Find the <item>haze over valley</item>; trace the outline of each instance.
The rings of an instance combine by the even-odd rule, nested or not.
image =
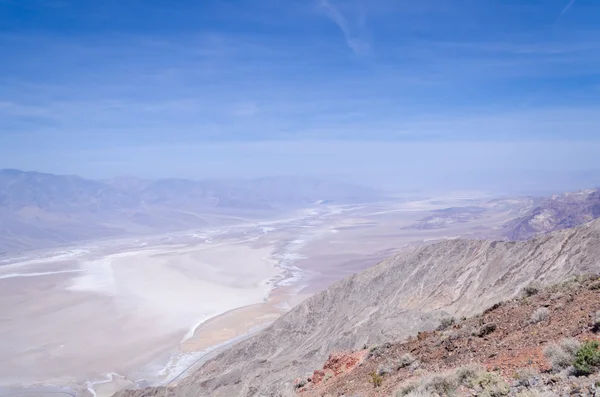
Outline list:
[[[214,0],[190,1],[0,0],[0,363],[0,397],[474,397],[600,396],[600,4],[582,0],[509,1],[495,0]]]
[[[349,184],[305,178],[274,178],[243,182],[142,181],[132,178],[98,182],[76,177],[2,170],[3,255],[0,259],[0,303],[4,325],[0,334],[1,383],[6,390],[18,389],[52,391],[67,389],[107,396],[123,388],[165,384],[186,377],[216,350],[263,329],[300,302],[347,276],[357,273],[405,249],[459,238],[484,239],[507,239],[521,234],[526,221],[529,225],[550,207],[556,220],[547,220],[529,233],[544,233],[563,228],[565,218],[575,225],[599,216],[594,209],[599,204],[597,190],[545,199],[531,196],[497,197],[449,196],[400,198],[377,190]]]

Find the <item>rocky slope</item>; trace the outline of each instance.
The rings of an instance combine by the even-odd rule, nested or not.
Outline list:
[[[515,296],[533,280],[549,283],[554,283],[576,274],[600,272],[600,220],[571,229],[557,232],[522,242],[499,242],[454,240],[421,247],[410,247],[376,266],[335,284],[325,291],[307,300],[260,333],[234,346],[208,362],[178,385],[168,389],[150,389],[122,392],[120,396],[150,396],[157,393],[175,396],[280,396],[291,391],[294,377],[318,368],[331,352],[346,350],[359,350],[365,345],[403,339],[420,331],[434,329],[444,315],[465,316],[474,314],[498,302]]]
[[[577,354],[561,351],[560,346],[573,346],[578,351],[586,341],[600,340],[600,278],[596,276],[577,277],[538,292],[535,288],[525,289],[523,297],[492,306],[479,315],[461,321],[450,318],[443,320],[436,331],[420,333],[401,343],[386,343],[356,352],[337,352],[331,355],[321,369],[316,370],[308,376],[300,376],[294,381],[298,395],[306,397],[359,396],[365,397],[414,395],[429,396],[440,394],[499,396],[504,395],[532,396],[539,395],[600,395],[600,350],[596,348],[596,364],[590,366],[590,373],[583,373],[578,369]]]
[[[595,219],[600,217],[600,189],[597,189],[552,196],[551,198],[544,200],[526,214],[511,221],[505,226],[507,236],[512,240],[524,240],[533,236],[554,231],[573,227]]]

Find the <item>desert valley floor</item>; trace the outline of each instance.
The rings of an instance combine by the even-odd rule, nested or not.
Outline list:
[[[2,391],[29,390],[45,391],[72,390],[91,395],[107,396],[122,388],[175,382],[210,353],[269,324],[300,301],[340,279],[374,264],[408,244],[419,244],[461,236],[492,237],[499,235],[499,227],[513,217],[522,203],[497,204],[466,219],[446,222],[440,227],[416,227],[424,217],[435,223],[439,208],[469,208],[475,202],[458,198],[439,198],[434,200],[397,201],[365,206],[344,206],[322,205],[292,213],[288,217],[225,227],[115,240],[104,240],[43,252],[30,252],[0,260],[0,387]]]

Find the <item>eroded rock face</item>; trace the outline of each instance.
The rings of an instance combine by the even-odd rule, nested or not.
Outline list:
[[[440,318],[448,316],[467,316],[480,312],[498,302],[514,296],[534,279],[546,283],[555,283],[575,274],[600,272],[600,220],[571,229],[557,232],[522,242],[498,242],[453,240],[422,247],[412,247],[370,269],[332,285],[329,289],[308,299],[260,333],[236,345],[214,358],[168,393],[176,397],[199,396],[223,397],[246,396],[283,396],[293,392],[293,381],[299,374],[312,372],[316,368],[320,368],[331,352],[361,350],[365,344],[378,344],[389,341],[400,340],[424,330],[433,330],[438,326]],[[152,396],[143,390],[122,392],[118,396]]]
[[[512,240],[523,240],[541,234],[573,227],[591,221],[600,217],[600,189],[598,189],[553,196],[546,200],[523,216],[507,223],[506,228],[508,237]]]

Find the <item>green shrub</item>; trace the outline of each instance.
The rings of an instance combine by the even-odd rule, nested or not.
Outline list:
[[[576,353],[575,359],[573,366],[575,370],[575,374],[579,376],[585,376],[589,375],[595,371],[600,364],[600,349],[599,351],[600,343],[594,340],[585,342]]]

